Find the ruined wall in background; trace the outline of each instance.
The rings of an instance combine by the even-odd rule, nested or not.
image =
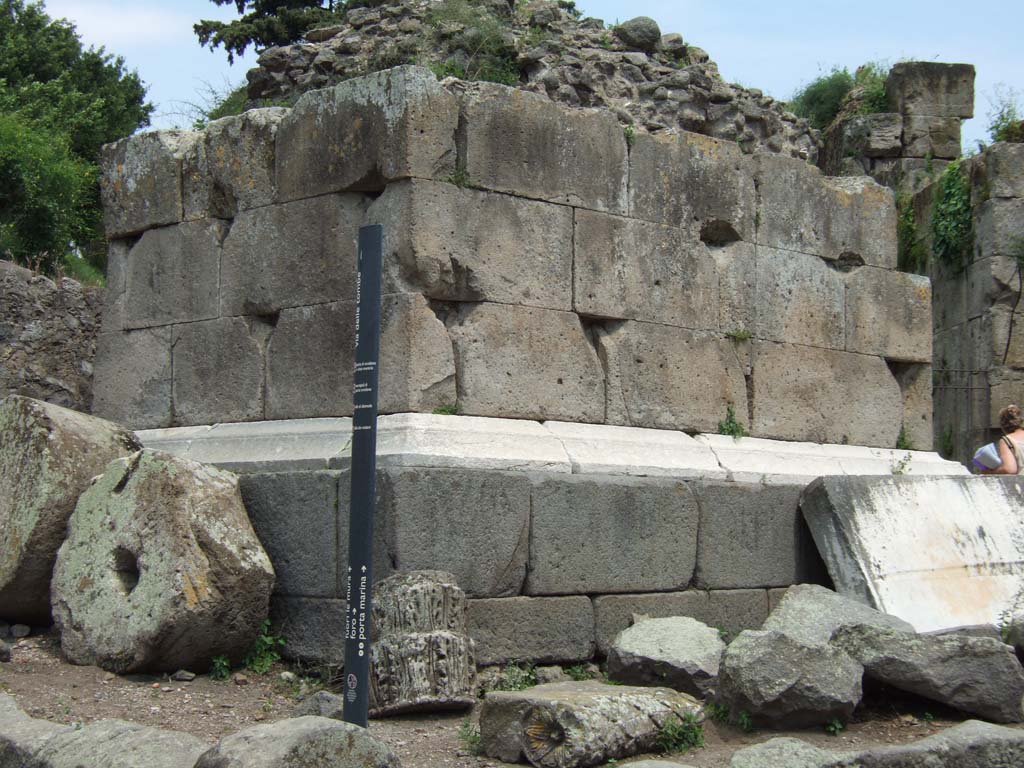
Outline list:
[[[932,182],[947,164],[961,155],[961,124],[963,119],[973,117],[975,71],[973,65],[930,62],[900,62],[891,69],[885,84],[890,112],[858,115],[858,103],[855,97],[837,120],[824,131],[820,165],[827,174],[849,176],[869,175],[877,181],[900,192],[914,194]]]
[[[936,445],[952,458],[968,462],[976,448],[998,436],[998,411],[1009,403],[1024,404],[1024,305],[1020,304],[1021,288],[1020,260],[1024,258],[1024,145],[997,143],[961,165],[970,183],[973,232],[973,254],[964,268],[951,267],[932,258],[930,271],[935,293],[934,314],[934,417]],[[933,206],[939,184],[933,184],[915,196],[913,203],[918,236],[924,247],[931,251]]]
[[[70,278],[50,279],[8,262],[0,261],[0,398],[15,394],[34,398],[87,413],[92,400],[92,364],[99,324],[101,301],[101,290],[85,287]]]
[[[110,250],[107,299],[98,349],[95,412],[138,428],[350,414],[356,232],[362,223],[383,223],[386,235],[381,411],[387,413],[454,407],[468,415],[600,423],[714,432],[730,406],[754,436],[892,447],[902,427],[916,448],[928,449],[931,435],[931,299],[928,279],[896,272],[896,226],[892,192],[867,179],[828,179],[803,161],[771,154],[746,156],[737,144],[688,133],[628,136],[609,112],[566,109],[541,96],[492,84],[440,85],[428,70],[405,66],[304,95],[293,110],[257,110],[213,123],[205,132],[165,132],[137,135],[109,147],[104,165],[104,197]]]

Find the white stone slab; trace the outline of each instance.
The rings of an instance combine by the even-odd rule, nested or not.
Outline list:
[[[838,460],[845,475],[890,475],[897,474],[913,476],[957,475],[970,475],[968,469],[958,462],[948,461],[933,452],[878,448],[848,445],[830,445],[825,447],[831,456]]]
[[[1024,595],[1024,482],[1018,477],[829,477],[818,480],[806,489],[800,505],[838,592],[908,621],[923,632],[977,624],[997,624],[1002,614]]]
[[[677,431],[549,421],[542,426],[552,435],[560,441],[569,457],[573,473],[671,477],[685,479],[692,478],[723,479],[727,476],[710,449],[685,433]]]

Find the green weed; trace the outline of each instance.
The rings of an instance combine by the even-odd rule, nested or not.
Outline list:
[[[656,738],[656,745],[662,752],[669,753],[685,752],[691,749],[704,747],[704,729],[696,714],[688,713],[679,718],[667,720],[659,731]]]
[[[747,733],[753,732],[755,728],[753,722],[751,715],[747,712],[743,710],[737,713],[736,722],[737,726],[743,731]]]
[[[465,168],[459,168],[454,171],[445,178],[444,181],[460,188],[466,188],[470,186],[471,182],[469,175]],[[449,408],[457,410],[457,406],[440,406],[440,408]]]
[[[243,660],[244,667],[255,674],[266,674],[274,664],[281,659],[278,649],[284,646],[286,640],[271,634],[271,621],[265,620],[261,626],[261,631]]]
[[[537,684],[535,669],[532,664],[521,664],[510,661],[503,669],[495,690],[514,691],[527,689]]]
[[[636,139],[636,132],[635,127],[631,125],[626,125],[623,130],[624,136],[628,147],[631,148],[635,145]]]
[[[705,710],[710,718],[715,722],[724,723],[728,722],[730,715],[730,708],[725,705],[712,702],[705,705]]]
[[[727,435],[731,436],[736,439],[746,436],[747,432],[743,425],[737,421],[735,411],[733,405],[729,404],[726,410],[726,418],[717,424],[718,434]]]
[[[473,755],[478,755],[482,754],[482,742],[479,727],[473,724],[470,718],[466,717],[462,722],[457,733],[458,738],[468,752]]]
[[[457,404],[455,405],[445,405],[439,406],[432,411],[433,414],[438,415],[457,415],[461,412]]]
[[[839,718],[833,718],[824,726],[826,733],[836,737],[845,729],[845,725]]]
[[[209,675],[211,679],[218,681],[225,681],[229,679],[231,671],[231,667],[229,659],[224,655],[213,657],[211,664]]]
[[[575,681],[584,681],[592,679],[592,676],[586,665],[578,664],[566,668],[565,671],[570,678]]]
[[[898,450],[904,450],[909,451],[913,450],[913,444],[911,439],[906,435],[905,427],[901,427],[896,443],[895,448]]]
[[[726,337],[733,341],[738,342],[748,341],[752,337],[752,333],[748,330],[744,328],[739,328],[725,333]]]
[[[972,214],[969,185],[961,167],[961,162],[957,160],[948,164],[940,176],[932,214],[932,252],[937,259],[959,271],[966,266],[973,244]]]

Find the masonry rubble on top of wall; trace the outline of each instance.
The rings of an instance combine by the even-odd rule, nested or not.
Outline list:
[[[132,137],[106,148],[103,190],[110,246],[110,286],[99,344],[95,412],[140,427],[345,415],[349,412],[356,230],[361,223],[384,223],[386,235],[381,412],[424,411],[455,405],[465,414],[714,431],[729,406],[755,436],[891,447],[902,429],[918,449],[930,447],[930,403],[918,382],[927,379],[931,356],[928,280],[895,271],[895,213],[890,192],[865,179],[831,179],[799,160],[769,154],[747,157],[736,144],[693,134],[627,137],[609,112],[565,109],[540,96],[493,84],[438,83],[427,70],[405,66],[304,95],[292,110],[252,111],[216,122],[204,132],[159,132]]]

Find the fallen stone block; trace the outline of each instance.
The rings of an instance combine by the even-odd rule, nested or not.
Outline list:
[[[222,738],[217,745],[203,753],[195,764],[195,768],[400,768],[400,761],[387,745],[371,736],[367,730],[355,725],[327,718],[307,716],[282,720],[271,724],[255,726]]]
[[[851,598],[824,587],[812,584],[798,584],[789,588],[764,622],[763,628],[787,635],[806,645],[827,645],[836,632],[848,627],[865,627],[880,631],[914,632],[914,627],[896,616],[885,614]]]
[[[689,617],[671,617],[666,618],[641,620],[619,634],[608,653],[607,665],[608,675],[611,679],[630,685],[660,685],[703,698],[715,687],[722,655],[726,647],[717,630]]]
[[[508,762],[518,762],[522,754],[537,768],[563,768],[599,765],[613,759],[654,751],[659,730],[668,722],[703,721],[703,710],[692,696],[665,688],[646,688],[609,685],[594,681],[548,684],[517,692],[490,692],[485,697],[480,716],[482,746],[486,755]]]
[[[103,766],[107,768],[137,768],[142,765],[151,768],[191,768],[208,747],[204,742],[191,735],[118,720],[103,720],[59,733],[45,743],[36,754],[36,759],[47,768],[78,768],[82,766]]]
[[[278,201],[295,200],[338,191],[381,191],[389,181],[410,177],[443,178],[455,171],[455,134],[458,123],[458,108],[455,97],[443,89],[429,70],[421,67],[403,66],[352,79],[331,88],[306,92],[278,126],[275,176]]]
[[[729,763],[729,768],[823,768],[834,765],[838,757],[836,753],[819,748],[795,738],[787,737],[777,737],[759,744],[743,748],[733,753]]]
[[[65,539],[67,524],[80,494],[85,491],[94,476],[101,474],[110,461],[138,450],[140,446],[133,434],[116,424],[40,401],[13,395],[0,400],[0,531],[0,615],[10,621],[46,625],[50,618],[50,582],[57,551]]]
[[[1024,721],[1024,672],[1011,647],[994,638],[957,635],[927,636],[863,626],[847,626],[838,630],[832,637],[832,645],[843,650],[863,665],[867,676],[887,685],[996,722],[1011,723]]]
[[[1000,614],[1012,606],[1020,588],[1020,577],[1024,564],[1024,507],[1016,478],[980,477],[832,477],[819,478],[804,491],[800,506],[838,593],[910,622],[919,631],[998,622]]]
[[[344,700],[342,696],[321,690],[301,701],[295,708],[291,716],[295,718],[309,716],[323,717],[338,720],[344,720]]]
[[[207,668],[213,656],[224,655],[237,662],[251,645],[266,617],[273,580],[273,567],[252,530],[233,474],[148,450],[112,462],[101,477],[80,497],[55,565],[52,590],[54,618],[60,630],[62,651],[74,664],[94,664],[118,673]]]
[[[42,761],[35,756],[49,742],[57,736],[71,732],[74,727],[29,717],[9,694],[0,692],[0,768],[50,768],[49,764]]]
[[[834,719],[846,721],[860,701],[862,693],[861,681],[863,667],[844,652],[827,645],[809,644],[778,631],[747,631],[741,633],[728,647],[722,659],[715,700],[728,707],[734,718],[745,712],[754,724],[775,727],[807,727],[826,723]]]

